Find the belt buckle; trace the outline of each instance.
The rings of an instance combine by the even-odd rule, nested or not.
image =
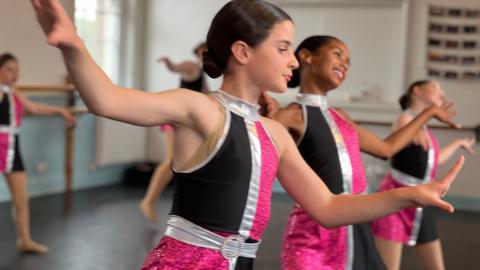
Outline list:
[[[220,251],[224,258],[228,259],[229,260],[237,258],[242,253],[243,249],[244,242],[243,238],[237,235],[231,235],[227,237],[226,237],[222,243],[220,249]],[[238,249],[235,251],[229,251],[226,245],[230,242],[238,242]]]

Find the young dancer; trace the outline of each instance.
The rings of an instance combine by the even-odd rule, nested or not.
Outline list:
[[[75,124],[75,119],[69,111],[63,108],[49,105],[32,102],[24,95],[15,89],[15,85],[18,79],[19,71],[19,65],[17,59],[12,55],[8,53],[0,54],[0,170],[4,175],[9,187],[12,199],[12,207],[17,236],[16,247],[21,252],[29,252],[39,254],[46,254],[48,250],[47,246],[38,243],[32,240],[30,233],[27,175],[24,168],[23,161],[21,156],[19,135],[22,118],[24,112],[38,115],[46,115],[57,114],[62,116],[70,127]]]
[[[350,53],[348,47],[339,39],[329,36],[311,36],[301,42],[295,52],[301,67],[294,72],[294,76],[289,84],[290,88],[300,86],[300,91],[295,102],[276,113],[274,118],[285,126],[297,143],[300,152],[305,160],[334,194],[361,194],[366,192],[367,183],[361,159],[361,150],[382,158],[389,158],[407,144],[426,121],[434,116],[448,123],[453,113],[448,111],[448,107],[428,107],[409,125],[383,140],[367,130],[355,124],[343,111],[328,106],[327,94],[341,85],[348,75],[350,64]],[[282,269],[385,269],[382,261],[376,250],[368,223],[363,223],[331,229],[324,228],[312,219],[300,205],[294,205],[286,230],[282,248]]]
[[[196,61],[185,61],[178,63],[173,63],[169,57],[164,56],[157,59],[158,63],[164,62],[169,70],[172,72],[177,73],[181,76],[180,88],[184,88],[200,92],[207,92],[209,89],[202,67],[203,63],[202,58],[203,58],[203,54],[206,50],[206,44],[207,43],[203,42],[194,48],[193,52],[196,57]]]
[[[171,181],[173,174],[171,169],[173,154],[173,126],[166,124],[159,126],[165,135],[166,147],[164,161],[157,166],[152,176],[146,193],[139,206],[145,218],[151,222],[156,222],[157,220],[155,208],[156,202],[160,194]],[[161,57],[156,61],[165,63],[170,71],[181,74],[180,88],[188,89],[199,92],[207,92],[209,88],[203,71],[202,64],[203,53],[206,51],[206,44],[203,42],[193,49],[197,59],[197,62],[189,61],[185,61],[181,63],[174,63],[167,57]]]
[[[401,256],[403,245],[413,246],[419,258],[423,269],[445,269],[440,241],[437,234],[435,225],[430,208],[409,208],[372,222],[373,229],[378,249],[388,269],[400,269]],[[379,192],[405,186],[412,186],[432,181],[435,177],[438,165],[444,164],[458,150],[463,148],[473,155],[474,139],[467,138],[455,140],[440,150],[433,132],[432,133],[425,124],[417,133],[414,140],[405,148],[392,158],[390,171],[380,185]],[[436,81],[425,80],[415,82],[409,87],[406,93],[400,99],[400,104],[403,110],[393,126],[394,131],[398,130],[411,123],[412,119],[428,107],[441,105],[445,100],[445,93]]]
[[[290,17],[280,8],[261,0],[233,0],[224,5],[213,19],[207,37],[207,51],[204,55],[204,71],[214,79],[223,74],[221,90],[208,95],[181,89],[152,93],[122,88],[113,84],[94,62],[77,34],[73,25],[58,0],[33,0],[40,25],[48,37],[48,42],[61,50],[68,70],[80,94],[91,111],[102,116],[138,125],[151,126],[168,123],[175,127],[173,168],[175,189],[171,214],[165,236],[147,258],[142,269],[252,269],[254,257],[264,230],[268,224],[272,184],[276,175],[292,197],[321,224],[328,227],[371,220],[413,205],[434,205],[452,213],[453,207],[442,199],[463,162],[462,157],[445,178],[437,182],[370,195],[357,196],[333,195],[303,160],[289,134],[277,122],[259,116],[256,101],[265,89],[278,92],[285,92],[292,70],[299,67],[291,47],[294,36],[294,26]]]

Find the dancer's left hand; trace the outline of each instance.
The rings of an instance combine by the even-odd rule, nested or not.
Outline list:
[[[444,197],[448,191],[457,174],[463,166],[464,162],[464,156],[461,156],[447,174],[442,179],[431,182],[431,183],[419,185],[411,188],[412,193],[410,198],[411,198],[412,207],[417,207],[434,206],[442,209],[446,211],[451,213],[454,211],[454,207],[449,203],[443,200],[442,197]]]

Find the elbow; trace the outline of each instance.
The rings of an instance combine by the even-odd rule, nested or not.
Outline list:
[[[333,229],[338,227],[342,225],[340,223],[339,225],[336,221],[335,223],[335,218],[333,217],[324,216],[324,217],[315,220],[321,225],[321,226],[327,229]]]
[[[395,151],[391,148],[387,148],[389,149],[385,149],[382,154],[379,158],[385,161],[390,159],[394,156],[396,151]]]
[[[104,103],[103,105],[97,104],[86,104],[89,111],[94,114],[101,117],[110,118],[111,114],[111,110]]]

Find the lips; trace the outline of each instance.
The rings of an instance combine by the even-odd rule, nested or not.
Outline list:
[[[337,68],[335,68],[334,71],[335,75],[339,78],[337,79],[343,80],[345,77],[345,73],[339,69]]]
[[[292,79],[292,75],[283,75],[283,76],[286,80],[288,82]]]

